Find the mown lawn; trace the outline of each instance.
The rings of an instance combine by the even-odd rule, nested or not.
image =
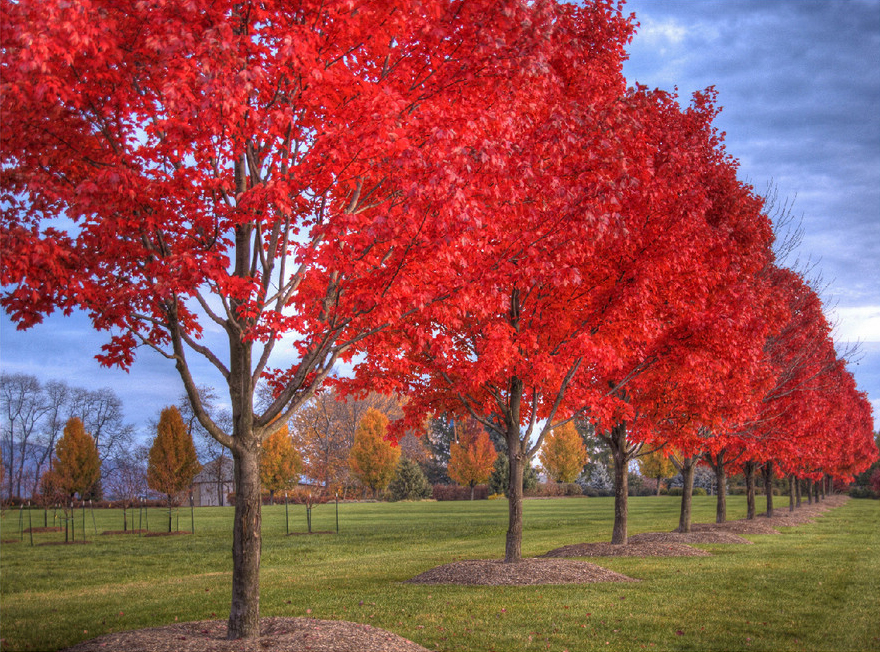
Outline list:
[[[880,650],[880,501],[852,500],[810,525],[783,529],[780,535],[749,536],[756,545],[711,545],[712,557],[668,558],[603,558],[590,560],[643,581],[638,583],[519,587],[414,586],[400,582],[437,565],[459,559],[501,557],[508,514],[506,500],[493,501],[339,505],[340,533],[287,536],[284,505],[264,509],[261,607],[263,616],[301,616],[358,621],[385,628],[432,649],[459,650]],[[27,512],[7,511],[0,522],[0,633],[2,650],[54,650],[107,632],[227,616],[230,599],[231,508],[200,508],[195,510],[195,534],[169,537],[101,535],[101,531],[122,529],[121,511],[86,513],[87,545],[31,546],[28,533],[21,541],[19,519],[27,526]],[[536,556],[563,544],[610,540],[613,506],[611,498],[526,500],[523,555]],[[630,533],[672,530],[678,523],[678,498],[645,497],[630,499]],[[336,530],[333,504],[315,508],[313,530]],[[695,497],[694,521],[714,521],[714,498]],[[304,507],[290,507],[291,530],[305,531]],[[744,499],[729,498],[730,519],[745,516]],[[168,528],[160,510],[150,510],[150,529]],[[34,534],[34,543],[63,540],[63,534]],[[190,511],[180,510],[179,528],[190,530]],[[33,512],[33,525],[42,525],[42,512]],[[82,535],[81,514],[77,515],[77,539]]]

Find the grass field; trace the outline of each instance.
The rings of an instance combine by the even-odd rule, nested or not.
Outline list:
[[[600,558],[590,560],[643,581],[638,583],[517,587],[412,586],[401,582],[439,564],[455,560],[503,557],[507,501],[340,504],[340,533],[287,536],[284,505],[264,508],[261,607],[263,616],[305,616],[362,622],[385,628],[432,649],[459,650],[880,650],[880,501],[852,500],[810,525],[783,529],[780,535],[749,536],[756,545],[706,545],[713,557],[663,558]],[[86,513],[87,545],[31,546],[28,533],[21,541],[18,510],[6,511],[0,523],[0,633],[2,650],[55,650],[107,632],[204,619],[226,619],[230,601],[231,508],[196,508],[194,535],[165,537],[99,534],[104,530],[122,530],[121,511]],[[536,556],[563,544],[610,540],[613,510],[612,498],[526,500],[523,555]],[[672,530],[678,523],[678,499],[671,497],[630,498],[630,533]],[[317,506],[313,514],[314,530],[335,530],[334,505]],[[694,497],[694,522],[714,521],[714,498]],[[304,507],[290,506],[291,530],[305,531]],[[731,520],[745,516],[744,498],[730,497],[728,507]],[[156,531],[167,525],[159,509],[149,511],[150,528]],[[34,534],[34,544],[63,540],[63,533]],[[190,530],[190,511],[180,510],[179,529]],[[42,525],[42,512],[33,512],[33,526]],[[77,539],[81,538],[82,516],[77,515]]]

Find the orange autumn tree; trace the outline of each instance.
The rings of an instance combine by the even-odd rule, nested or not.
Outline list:
[[[354,442],[350,452],[349,465],[353,474],[376,495],[389,484],[393,477],[400,457],[400,449],[386,438],[387,428],[389,421],[387,415],[370,407],[361,419],[356,430]]]
[[[297,485],[302,468],[302,458],[295,448],[286,425],[268,438],[264,444],[260,465],[260,477],[263,487],[269,491],[272,504],[274,504],[274,497],[275,493],[293,488]]]
[[[46,485],[50,484],[62,495],[71,498],[78,493],[82,499],[87,491],[100,479],[100,461],[94,440],[85,430],[81,420],[75,417],[68,420],[61,438],[56,445],[55,458],[52,463],[51,478],[46,478]]]
[[[157,428],[157,434],[150,449],[147,473],[147,483],[150,488],[167,496],[168,510],[168,531],[171,532],[172,507],[178,494],[191,486],[193,478],[201,469],[190,432],[186,427],[179,411],[174,405],[162,410]]]
[[[474,499],[474,485],[486,482],[492,474],[497,454],[488,433],[479,422],[473,419],[468,419],[464,421],[462,430],[457,441],[450,446],[450,458],[447,471],[448,475],[457,483],[471,488],[471,500]]]
[[[540,463],[552,481],[568,483],[572,482],[579,476],[589,459],[586,447],[573,422],[569,422],[558,428],[555,428],[549,433],[539,454]]]

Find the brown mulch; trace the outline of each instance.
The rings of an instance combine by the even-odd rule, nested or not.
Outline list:
[[[58,527],[34,527],[22,530],[26,534],[31,532],[35,533],[39,533],[62,532],[64,528]]]
[[[442,565],[431,569],[405,582],[407,583],[425,584],[490,585],[494,586],[503,585],[520,586],[542,584],[579,584],[599,582],[629,582],[640,581],[586,562],[564,559],[526,558],[515,564],[506,564],[501,560],[466,560]]]
[[[425,648],[388,631],[367,625],[345,621],[331,621],[306,618],[263,618],[261,622],[261,635],[260,639],[231,641],[225,640],[227,625],[226,621],[205,621],[174,624],[167,626],[107,634],[75,645],[62,652],[141,652],[261,652],[269,649],[280,652],[427,652]]]
[[[681,557],[711,556],[709,552],[678,542],[668,542],[654,541],[634,542],[630,538],[630,542],[625,545],[613,544],[605,542],[583,543],[569,545],[554,549],[545,554],[545,557]]]
[[[686,544],[714,543],[749,544],[740,534],[778,534],[777,528],[809,523],[826,510],[842,505],[849,498],[835,495],[812,505],[803,504],[795,513],[788,512],[788,505],[775,509],[772,519],[762,515],[750,521],[731,521],[721,524],[694,524],[691,533],[644,533],[631,536],[626,546],[603,543],[585,543],[559,548],[538,559],[524,559],[518,564],[505,564],[500,560],[474,560],[454,562],[431,569],[406,582],[417,584],[507,585],[561,584],[603,582],[634,582],[639,581],[587,562],[563,558],[567,556],[706,556],[711,553]],[[245,641],[226,641],[226,621],[204,621],[109,634],[77,644],[63,652],[95,652],[107,650],[130,652],[145,650],[152,652],[261,652],[268,649],[284,652],[425,652],[425,648],[390,632],[367,625],[345,621],[326,621],[307,618],[264,618],[260,639]],[[169,533],[152,533],[156,536]]]
[[[813,523],[818,516],[829,510],[840,506],[849,500],[848,496],[837,495],[829,497],[818,503],[808,504],[803,501],[801,506],[790,513],[787,499],[783,498],[779,506],[774,507],[773,516],[768,518],[765,513],[759,514],[752,520],[743,519],[721,523],[701,523],[692,525],[692,530],[696,532],[721,531],[737,534],[779,534],[778,527],[792,527],[805,524]]]
[[[685,533],[673,532],[652,532],[635,534],[629,537],[629,544],[660,543],[703,544],[752,544],[752,542],[734,533],[715,529]]]
[[[641,533],[628,537],[628,545],[616,545],[604,542],[575,544],[561,547],[546,553],[545,557],[618,557],[622,556],[639,557],[666,556],[711,556],[708,551],[692,547],[687,544],[751,544],[752,542],[739,535],[760,534],[779,534],[778,527],[790,527],[814,522],[816,517],[828,510],[840,506],[848,500],[848,496],[830,496],[821,502],[810,505],[804,503],[794,511],[790,513],[787,500],[783,507],[774,507],[773,516],[769,518],[762,514],[751,520],[727,521],[723,523],[702,523],[692,524],[690,533],[668,532]]]

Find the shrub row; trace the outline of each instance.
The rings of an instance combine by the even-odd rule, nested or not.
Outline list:
[[[471,496],[471,488],[455,485],[434,484],[432,496],[435,500],[442,501],[465,500],[470,500]],[[488,485],[476,485],[474,488],[474,500],[481,500],[487,499],[489,495],[489,489]]]
[[[539,482],[534,488],[526,491],[524,495],[532,497],[550,497],[573,496],[580,496],[584,494],[579,484],[573,483]]]

